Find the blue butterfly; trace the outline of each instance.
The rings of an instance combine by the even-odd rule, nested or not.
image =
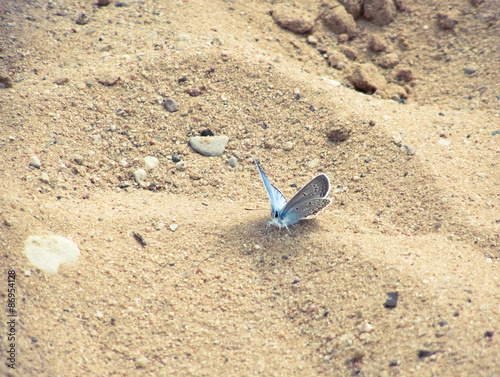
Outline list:
[[[271,184],[263,170],[260,167],[256,159],[253,158],[261,176],[272,206],[271,219],[268,223],[268,228],[271,224],[280,228],[284,227],[289,231],[288,226],[296,224],[300,220],[311,215],[316,215],[331,203],[331,199],[326,198],[330,189],[330,183],[328,178],[325,174],[321,174],[315,177],[294,195],[289,202],[277,187]]]

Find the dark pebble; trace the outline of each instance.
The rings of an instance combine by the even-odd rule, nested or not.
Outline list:
[[[145,239],[139,233],[135,232],[133,234],[134,237],[138,242],[143,247],[147,245],[147,243]]]
[[[388,297],[386,301],[383,305],[384,307],[389,308],[393,308],[397,306],[398,299],[399,297],[399,293],[397,292],[388,292],[386,293]]]
[[[456,310],[454,313],[454,317],[458,317],[459,315],[459,310]]]
[[[214,136],[214,134],[212,130],[208,128],[201,130],[200,132],[200,136]]]
[[[181,161],[181,156],[176,153],[175,152],[172,156],[172,160],[175,164],[176,163]]]
[[[297,284],[301,281],[298,279],[296,279],[292,281],[292,284]]]
[[[475,67],[467,67],[463,69],[465,74],[473,74],[477,72],[477,68]]]
[[[193,97],[199,96],[203,93],[202,92],[200,89],[196,88],[189,88],[185,90],[186,93]]]
[[[418,353],[418,358],[422,359],[431,356],[437,352],[435,351],[419,350]]]
[[[116,3],[115,2],[115,7],[126,7],[127,5],[127,3],[125,2],[120,1]]]
[[[486,331],[484,335],[485,338],[489,338],[491,339],[493,337],[494,333],[493,331]]]
[[[439,321],[439,326],[443,327],[444,326],[448,325],[448,322],[446,321],[441,321],[440,323]]]
[[[498,135],[500,134],[500,130],[495,130],[497,131],[492,131],[491,133],[493,136]]]
[[[0,88],[4,89],[7,88],[11,88],[13,87],[13,83],[11,79],[8,77],[4,76],[0,76]]]
[[[351,130],[350,130],[343,126],[334,126],[332,127],[326,131],[327,138],[334,142],[341,142],[346,140],[350,137]]]
[[[78,17],[76,21],[76,24],[80,25],[84,25],[88,23],[89,22],[89,18],[87,17],[85,13],[81,13]]]

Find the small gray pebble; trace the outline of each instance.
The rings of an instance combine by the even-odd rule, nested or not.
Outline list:
[[[165,101],[163,104],[164,108],[169,112],[177,112],[179,109],[179,107],[175,100],[169,98],[165,100]]]
[[[187,166],[185,162],[184,161],[180,161],[176,163],[175,166],[177,170],[182,171],[186,170]]]
[[[32,156],[29,165],[34,167],[38,169],[42,168],[41,167],[41,163],[38,157],[34,156]]]
[[[170,225],[170,229],[173,233],[174,232],[178,229],[179,225],[177,224],[172,224]]]
[[[172,156],[172,161],[175,163],[180,162],[182,158],[181,157],[179,154],[175,153]]]
[[[470,67],[465,67],[464,69],[464,73],[467,74],[472,74],[476,73],[478,69],[476,68],[478,67],[474,67],[472,66]]]
[[[74,160],[76,164],[81,165],[83,165],[84,161],[82,156],[78,154],[74,156]]]
[[[162,230],[164,228],[165,224],[160,222],[156,224],[155,225],[155,229],[158,230]]]
[[[133,177],[134,175],[134,180],[138,183],[144,180],[146,176],[147,173],[146,172],[144,169],[139,169],[135,171],[134,170]]]
[[[236,167],[238,163],[238,159],[234,156],[230,158],[227,163],[230,167],[234,168]]]

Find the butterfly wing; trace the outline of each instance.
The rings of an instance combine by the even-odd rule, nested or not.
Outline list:
[[[260,167],[256,159],[254,159],[256,165],[258,169],[265,187],[272,207],[273,213],[277,212],[278,213],[280,212],[287,202],[285,197],[278,188],[271,184],[266,175]]]
[[[283,224],[287,226],[292,225],[296,223],[300,220],[304,218],[312,215],[316,215],[329,205],[331,203],[331,199],[327,198],[320,198],[318,199],[302,199],[302,201],[296,202],[293,207],[287,204],[280,215]]]
[[[314,178],[301,189],[290,201],[286,203],[280,215],[280,217],[284,223],[290,225],[294,224],[303,218],[312,215],[316,215],[331,203],[331,199],[324,198],[327,196],[330,189],[330,183],[328,177],[324,174],[320,174]]]

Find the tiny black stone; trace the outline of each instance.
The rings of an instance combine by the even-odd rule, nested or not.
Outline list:
[[[297,284],[301,281],[298,279],[294,279],[296,280],[293,280],[292,284]]]
[[[397,306],[398,299],[399,297],[399,293],[397,292],[386,292],[386,293],[388,297],[386,301],[383,305],[384,307],[389,308],[393,308]]]
[[[440,327],[441,326],[442,327],[447,325],[449,323],[446,321],[442,321],[438,323]]]
[[[493,331],[487,331],[484,333],[484,337],[486,338],[490,338],[491,339],[493,337],[494,333]]]
[[[172,161],[175,163],[182,161],[181,160],[180,154],[179,156],[177,153],[174,153],[172,156]]]
[[[134,232],[133,235],[134,237],[138,242],[141,246],[145,247],[147,244],[146,240],[140,234],[136,232]]]
[[[208,128],[201,130],[200,132],[200,136],[214,136],[214,134],[212,130]]]
[[[420,350],[418,352],[418,358],[421,359],[426,358],[435,354],[436,352],[437,351]]]
[[[454,317],[458,317],[459,315],[459,310],[456,310],[454,313]]]

